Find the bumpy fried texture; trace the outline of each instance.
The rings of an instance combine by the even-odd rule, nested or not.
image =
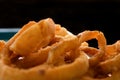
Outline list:
[[[0,52],[2,50],[5,45],[5,41],[4,40],[0,40]],[[1,54],[0,57],[1,59]]]
[[[2,58],[4,62],[4,63],[8,64],[12,64],[11,63],[10,59],[14,57],[15,56],[16,58],[16,55],[11,53],[13,53],[13,52],[9,50],[9,46],[16,40],[16,38],[20,36],[22,32],[23,32],[31,26],[35,24],[37,22],[31,21],[29,23],[24,25],[11,39],[7,41],[5,46],[4,47],[1,51],[1,56],[5,56],[3,57]]]
[[[94,31],[87,30],[82,32],[77,35],[75,35],[69,31],[64,27],[58,24],[55,24],[53,20],[51,18],[47,18],[47,19],[40,20],[39,22],[31,21],[27,24],[22,27],[11,39],[6,42],[2,40],[0,40],[0,80],[120,80],[120,64],[119,66],[120,60],[120,43],[119,39],[116,43],[110,45],[110,43],[108,46],[106,39],[104,35],[101,31],[93,30]],[[96,39],[98,43],[98,48],[90,46],[88,41],[94,39]]]
[[[106,52],[107,56],[106,56],[104,61],[99,64],[99,66],[102,71],[102,72],[107,73],[111,73],[115,71],[118,71],[120,68],[120,64],[119,66],[120,60],[120,53],[119,48],[120,50],[119,45],[120,47],[120,41],[118,41],[112,45],[108,45],[106,48]]]
[[[49,44],[50,40],[51,42],[52,40],[55,35],[55,26],[53,21],[49,18],[48,19],[39,21],[39,22],[31,26],[23,32],[22,32],[20,36],[16,38],[16,39],[10,47],[10,50],[15,51],[16,54],[24,55],[28,55],[27,54],[32,52],[36,52],[39,48],[44,47]],[[23,45],[24,42],[24,47]]]
[[[80,44],[86,41],[93,39],[97,39],[98,40],[98,44],[99,52],[96,53],[98,54],[93,53],[96,54],[89,59],[90,61],[90,65],[94,66],[95,65],[99,63],[102,59],[105,54],[105,52],[106,40],[102,32],[96,31],[85,31],[79,34],[78,35]]]
[[[2,50],[5,45],[5,41],[4,40],[0,40],[0,52]]]

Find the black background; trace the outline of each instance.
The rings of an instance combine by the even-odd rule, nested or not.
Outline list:
[[[115,0],[111,1],[110,0],[106,1],[98,0],[100,1],[90,0],[54,0],[50,1],[42,0],[44,1],[38,0],[0,0],[0,28],[21,28],[22,26],[30,21],[35,20],[33,21],[38,21],[45,18],[52,17],[55,22],[56,23],[60,24],[65,27],[70,31],[75,34],[77,34],[82,31],[87,30],[98,30],[102,31],[107,39],[108,44],[114,43],[115,42],[120,39],[119,33],[120,34],[119,28],[120,24],[120,2]]]

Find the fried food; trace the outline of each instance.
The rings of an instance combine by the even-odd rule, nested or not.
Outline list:
[[[4,63],[4,59],[1,60],[1,64],[0,66],[3,71],[0,72],[1,77],[0,78],[1,79],[5,80],[14,78],[14,80],[26,80],[25,77],[32,73],[34,76],[29,75],[31,77],[26,79],[33,80],[40,80],[40,79],[44,80],[48,80],[48,78],[52,80],[57,80],[55,79],[62,80],[60,79],[64,80],[74,78],[78,76],[80,76],[84,74],[87,70],[89,66],[87,56],[85,53],[80,51],[78,47],[79,43],[78,37],[74,35],[67,32],[64,36],[59,34],[54,34],[57,36],[62,38],[56,41],[56,40],[53,42],[48,42],[51,44],[47,44],[47,47],[43,46],[42,49],[40,46],[36,53],[32,52],[28,53],[26,57],[26,55],[19,55],[21,54],[16,55],[17,52],[15,51],[17,50],[11,50],[11,45],[16,44],[18,43],[13,42],[12,44],[8,46],[9,40],[4,50],[12,51],[14,51],[10,53],[12,54],[11,56],[15,55],[15,56],[10,59],[11,63],[9,64]],[[65,57],[64,55],[66,55],[69,51],[72,55],[75,54],[77,55],[75,57],[74,55],[74,59],[73,59],[73,55],[71,59],[69,58],[69,62],[71,60],[68,65],[67,60],[68,62],[67,58],[64,62]],[[12,74],[11,75],[9,71],[12,71],[14,73],[19,73],[19,75]],[[31,63],[29,62],[33,61],[36,63]],[[53,40],[56,39],[55,35]],[[65,63],[61,64],[62,60],[63,62]],[[78,69],[82,71],[77,71]],[[23,76],[18,76],[20,75],[25,75]],[[81,64],[83,65],[85,66],[81,66]],[[9,53],[5,53],[8,54],[10,54]],[[69,70],[70,72],[70,73],[68,72]],[[74,74],[72,73],[73,71],[74,73]],[[62,27],[61,30],[63,29]],[[26,46],[29,47],[31,46]],[[68,56],[70,57],[71,55]],[[19,59],[22,58],[24,59]],[[21,36],[20,38],[22,38]],[[57,71],[57,75],[56,73]],[[22,33],[21,34],[22,36]],[[72,44],[74,45],[71,45]],[[5,75],[6,74],[8,75]],[[8,77],[5,77],[6,76]]]
[[[9,46],[15,41],[17,37],[19,37],[23,31],[24,31],[31,26],[37,22],[34,21],[30,21],[30,22],[26,24],[14,35],[11,39],[7,41],[4,47],[1,51],[1,56],[5,56],[3,57],[2,58],[4,62],[4,63],[9,64],[11,64],[11,58],[16,57],[16,55],[11,53],[13,53],[13,52],[9,50]]]
[[[2,50],[5,45],[6,42],[4,40],[0,40],[0,52]]]
[[[120,60],[120,42],[119,40],[113,44],[108,44],[104,35],[103,32],[96,30],[91,31],[89,30],[84,31],[79,33],[80,34],[75,35],[69,31],[64,27],[63,27],[59,24],[55,24],[55,23],[51,18],[47,18],[45,19],[38,21],[40,22],[31,21],[27,24],[22,27],[11,39],[6,42],[4,40],[0,40],[0,80],[119,80],[120,78],[120,64],[119,66]],[[94,39],[98,40],[97,41],[98,47],[94,47],[90,46],[88,41]]]
[[[0,78],[2,80],[27,80],[27,79],[32,80],[57,80],[55,79],[62,80],[68,80],[73,79],[82,75],[87,71],[88,67],[88,62],[86,54],[84,52],[80,52],[79,56],[75,60],[73,63],[59,66],[55,67],[51,66],[46,64],[37,66],[29,69],[19,69],[14,67],[10,67],[1,62],[0,61],[0,66],[2,70],[0,72],[1,77]],[[83,65],[85,65],[80,67],[81,63]],[[12,71],[12,75],[11,73]],[[79,71],[80,70],[82,71]],[[17,73],[19,74],[16,74]]]
[[[111,45],[108,45],[106,48],[106,50],[107,56],[106,56],[104,61],[99,64],[99,68],[103,71],[101,72],[107,73],[111,73],[119,70],[120,68],[120,64],[119,66],[120,60],[120,53],[119,48],[120,50],[119,45],[120,47],[120,41],[117,41],[117,42]]]
[[[4,40],[0,40],[0,52],[2,50],[5,45],[6,42]],[[0,57],[1,59],[1,54]]]
[[[96,50],[97,52],[96,52],[97,54],[94,53],[95,55],[93,56],[89,59],[90,60],[90,65],[94,66],[95,64],[98,64],[100,62],[105,54],[106,40],[102,32],[99,32],[99,31],[85,31],[79,34],[78,34],[79,42],[80,42],[80,44],[84,42],[92,39],[97,39],[98,40],[98,48],[99,48],[99,51]],[[95,50],[95,49],[94,49]]]
[[[55,25],[53,21],[51,20],[53,19],[47,18],[49,19],[39,21],[38,23],[34,24],[27,29],[23,32],[22,32],[20,36],[16,38],[16,39],[10,46],[10,50],[16,52],[13,54],[18,54],[23,56],[24,54],[24,56],[32,52],[35,52],[42,47],[44,47],[50,43],[55,35]],[[24,42],[24,47],[23,45]],[[31,43],[32,41],[32,45]]]

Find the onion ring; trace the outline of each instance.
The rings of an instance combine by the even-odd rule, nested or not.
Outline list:
[[[14,51],[15,53],[23,56],[27,55],[27,54],[32,52],[36,52],[39,48],[44,47],[49,44],[49,43],[53,38],[55,34],[55,26],[53,21],[51,20],[53,19],[47,18],[49,19],[42,20],[37,23],[33,25],[22,33],[21,34],[18,38],[15,38],[17,39],[13,42],[14,43],[10,45],[10,50]],[[21,44],[24,43],[24,46]],[[32,41],[32,45],[31,43]],[[27,47],[28,46],[30,47]]]
[[[13,67],[8,66],[2,62],[2,59],[0,62],[0,69],[1,67],[0,75],[1,75],[0,79],[3,80],[27,80],[27,79],[30,80],[49,80],[47,79],[52,80],[66,80],[73,79],[82,75],[87,71],[88,67],[88,61],[87,57],[84,52],[80,52],[80,56],[79,54],[78,58],[76,58],[74,62],[70,64],[58,66],[59,67],[55,67],[45,64],[46,65],[41,65],[28,69],[21,69]],[[11,73],[12,71],[12,75]],[[17,73],[19,74],[16,74]],[[32,75],[29,75],[30,74]]]
[[[40,20],[39,22],[30,21],[29,23],[25,25],[7,42],[0,40],[0,80],[119,80],[120,78],[120,64],[119,66],[120,60],[120,40],[115,43],[111,45],[107,45],[106,39],[104,35],[101,31],[93,30],[95,31],[84,31],[80,33],[77,35],[75,35],[70,32],[65,28],[58,24],[55,24],[53,20],[51,18],[47,18],[47,19]],[[92,40],[92,39],[96,39],[97,40],[98,48],[92,47],[91,47],[87,41]]]
[[[60,41],[69,36],[70,37],[74,36],[74,35],[69,33],[65,28],[63,28],[59,25],[60,26],[56,25],[55,30],[56,28],[55,33],[55,38],[50,42],[48,47],[41,48],[40,50],[37,51],[39,52],[31,53],[30,54],[26,56],[20,57],[19,56],[12,59],[12,64],[13,62],[16,66],[17,64],[17,67],[22,68],[27,68],[32,67],[36,65],[40,64],[46,61],[48,54],[48,53],[52,47],[56,45],[56,43],[60,42]],[[63,33],[62,32],[66,33],[63,35],[62,36]],[[33,62],[34,60],[34,64]]]
[[[101,62],[100,62],[98,66],[100,71],[105,74],[112,73],[118,71],[120,68],[120,64],[119,66],[120,60],[120,53],[119,49],[120,45],[120,41],[117,41],[117,42],[111,45],[108,45],[106,48],[106,52],[107,58],[105,55],[105,60]]]
[[[70,35],[66,36],[63,40],[64,41],[60,41],[58,44],[60,45],[56,46],[54,46],[56,47],[52,49],[54,50],[51,50],[49,54],[51,55],[48,56],[48,60],[47,63],[52,64],[50,63],[54,64],[58,63],[57,60],[58,60],[62,57],[60,56],[66,53],[65,52],[75,49],[79,46],[78,42],[78,38],[75,36],[70,37],[72,36]],[[73,45],[71,45],[72,42]]]
[[[43,49],[38,50],[38,52],[29,54],[28,56],[20,57],[15,57],[18,59],[15,59],[13,58],[12,62],[16,67],[21,68],[27,69],[33,67],[37,65],[39,65],[45,62],[46,62],[47,58],[48,58],[48,54],[50,50],[52,47],[49,46]]]
[[[10,65],[5,64],[3,60],[0,60],[0,67],[2,70],[0,71],[0,75],[1,75],[0,79],[5,80],[11,79],[12,80],[27,80],[25,79],[32,80],[48,80],[48,77],[51,80],[65,80],[69,79],[68,80],[73,78],[73,79],[82,75],[86,72],[89,66],[88,61],[87,55],[84,52],[78,51],[75,52],[80,55],[75,59],[73,63],[56,66],[52,66],[55,64],[53,64],[54,62],[52,63],[53,65],[50,65],[49,60],[52,60],[50,59],[49,58],[54,58],[52,57],[48,57],[48,62],[44,64],[40,65],[27,69],[20,69],[16,67],[8,66]],[[59,42],[58,47],[65,46],[65,49],[63,48],[62,52],[66,52],[66,49],[69,48],[67,51],[72,49],[73,50],[77,47],[78,43],[78,38],[74,36],[75,37],[68,37],[71,39],[66,38],[66,40],[62,42]],[[59,51],[59,48],[53,48],[49,53],[50,54],[52,54],[52,51],[53,53],[55,49],[58,49]],[[72,44],[70,43],[74,43],[75,44],[71,46],[71,48],[68,47]],[[59,53],[61,54],[58,54],[58,57],[61,56],[59,55],[64,53]],[[11,75],[11,70],[14,73],[12,74]],[[81,66],[81,64],[83,65],[85,66]],[[30,75],[28,74],[32,74],[32,76]],[[54,60],[57,59],[56,57]],[[72,73],[73,71],[74,73],[74,74]],[[55,53],[56,55],[56,50]],[[55,73],[57,72],[58,74]],[[66,76],[64,75],[67,74]],[[27,78],[25,77],[28,76]],[[67,44],[69,45],[66,45]],[[16,74],[17,73],[19,74]]]
[[[81,46],[81,42],[82,43],[89,40],[93,39],[97,39],[98,41],[98,47],[100,51],[98,51],[100,52],[96,54],[89,59],[90,62],[89,62],[91,66],[93,66],[97,64],[102,60],[104,55],[105,55],[106,41],[105,37],[103,33],[98,31],[85,31],[79,34],[78,35],[79,41]]]
[[[102,62],[99,64],[99,69],[103,72],[105,73],[103,74],[109,73],[113,73],[111,72],[118,71],[120,68],[120,64],[119,66],[120,60],[120,54],[116,55],[115,57]]]
[[[4,47],[1,51],[0,53],[1,53],[2,58],[4,62],[4,63],[9,64],[11,64],[11,57],[10,59],[11,55],[13,58],[14,56],[12,56],[13,54],[13,52],[9,50],[9,46],[14,42],[19,35],[21,35],[22,32],[28,28],[36,23],[37,22],[31,21],[30,22],[22,27],[11,39],[7,41]],[[16,54],[15,56],[16,57]]]

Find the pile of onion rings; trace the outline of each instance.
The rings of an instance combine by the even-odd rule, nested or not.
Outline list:
[[[104,35],[101,31],[95,30],[92,31],[88,30],[79,33],[79,34],[75,35],[60,25],[55,23],[51,18],[41,19],[39,22],[31,21],[24,25],[12,38],[5,42],[4,40],[0,40],[0,80],[119,80],[120,78],[120,64],[119,66],[120,60],[120,53],[119,55],[120,49],[120,41],[118,41],[112,44],[108,44]],[[89,40],[94,40],[92,39],[96,39],[98,43],[98,47],[93,47],[89,45]]]

